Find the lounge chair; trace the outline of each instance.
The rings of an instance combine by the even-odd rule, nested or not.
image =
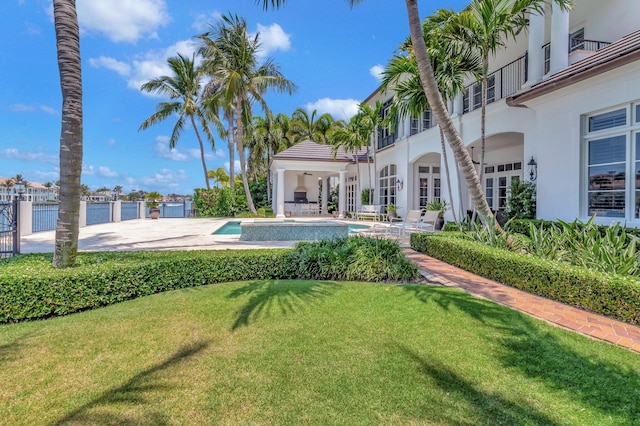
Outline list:
[[[413,232],[421,230],[422,224],[422,210],[409,210],[403,220],[399,222],[392,222],[390,226],[391,229],[396,229],[400,238],[403,238],[407,232]]]

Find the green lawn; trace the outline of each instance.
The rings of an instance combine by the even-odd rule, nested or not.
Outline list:
[[[451,288],[331,282],[283,281],[231,283],[193,288],[159,294],[79,314],[44,321],[0,326],[0,424],[23,425],[53,424],[226,425],[292,424],[344,425],[413,424],[445,425],[548,424],[598,425],[640,424],[640,355],[563,330]]]

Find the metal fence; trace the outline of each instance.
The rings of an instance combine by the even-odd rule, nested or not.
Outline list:
[[[107,202],[103,203],[87,203],[86,214],[86,224],[91,225],[103,223],[108,223],[112,221],[111,212],[111,203]]]
[[[121,221],[128,220],[138,219],[138,202],[121,202]]]
[[[59,206],[57,203],[34,203],[32,207],[32,232],[37,232],[53,230],[56,228]]]
[[[196,217],[197,215],[194,204],[189,202],[177,203],[166,202],[158,204],[158,208],[160,211],[160,218],[183,218]],[[145,217],[148,218],[150,217],[149,213],[149,209],[147,206],[145,213]]]
[[[0,204],[0,258],[10,257],[17,253],[18,249],[18,242],[16,214],[15,208],[17,204],[4,202]]]

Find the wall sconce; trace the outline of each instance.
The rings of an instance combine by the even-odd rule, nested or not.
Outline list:
[[[528,163],[527,164],[529,168],[529,173],[530,181],[536,181],[537,177],[537,163],[533,156],[532,156]]]
[[[398,191],[401,191],[403,188],[403,181],[400,179],[396,179],[396,187]]]

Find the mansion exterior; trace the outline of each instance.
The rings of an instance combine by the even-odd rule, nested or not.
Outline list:
[[[576,0],[572,11],[563,11],[555,4],[547,4],[543,15],[530,15],[528,31],[522,31],[491,59],[489,82],[487,89],[486,150],[482,184],[490,207],[497,212],[504,209],[512,180],[530,180],[536,183],[538,219],[585,220],[595,214],[599,223],[623,222],[629,226],[640,226],[640,19],[640,3],[636,0]],[[374,164],[370,168],[366,157],[360,153],[360,173],[356,171],[354,156],[345,153],[333,158],[308,146],[275,155],[270,168],[274,175],[274,211],[280,216],[285,212],[285,201],[293,201],[297,188],[310,188],[309,195],[317,197],[323,182],[340,184],[340,212],[358,211],[361,202],[356,183],[360,175],[360,189],[374,187],[374,203],[383,206],[393,203],[400,206],[399,215],[423,207],[430,201],[440,199],[452,202],[460,219],[473,206],[464,181],[447,144],[447,156],[452,189],[447,186],[438,126],[428,109],[419,117],[398,117],[396,127],[381,129],[372,142]],[[481,85],[470,77],[466,80],[466,90],[450,102],[449,107],[455,124],[474,161],[480,158],[480,129]],[[384,106],[383,115],[389,113],[394,93],[377,89],[364,101],[373,106],[379,100]],[[450,209],[444,217],[453,220]]]

